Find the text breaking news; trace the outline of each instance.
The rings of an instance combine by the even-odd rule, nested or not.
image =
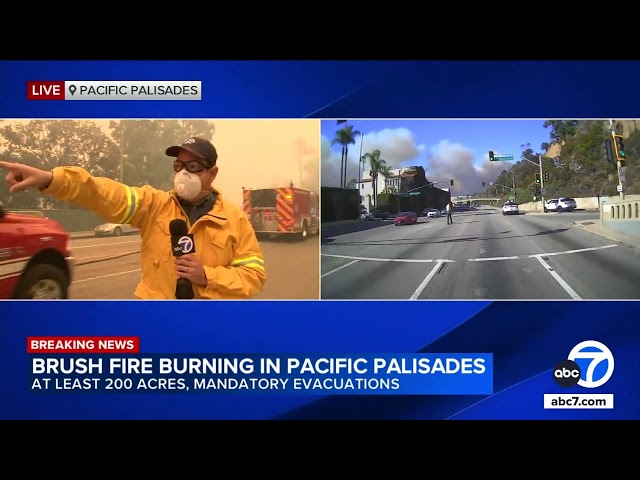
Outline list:
[[[264,393],[344,395],[355,394],[395,395],[489,395],[493,393],[492,354],[417,354],[315,355],[200,354],[196,355],[154,354],[141,355],[137,353],[138,338],[28,338],[27,350],[30,355],[29,389],[34,392],[48,393]],[[112,355],[103,355],[111,349]]]

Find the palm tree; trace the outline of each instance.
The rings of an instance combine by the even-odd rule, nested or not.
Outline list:
[[[377,186],[378,174],[381,174],[385,179],[389,174],[389,168],[387,165],[385,160],[381,158],[381,154],[380,150],[374,150],[374,151],[366,153],[362,156],[363,168],[368,160],[371,167],[372,186],[373,188],[374,205],[377,206]]]
[[[338,144],[342,145],[341,165],[340,176],[340,187],[345,188],[347,175],[348,153],[348,145],[355,145],[357,137],[362,134],[358,130],[354,130],[352,125],[345,125],[345,127],[336,131],[335,137],[331,143],[332,146]]]

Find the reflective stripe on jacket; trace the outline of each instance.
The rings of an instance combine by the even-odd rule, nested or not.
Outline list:
[[[194,286],[195,299],[233,299],[250,298],[261,291],[266,280],[264,261],[255,233],[244,212],[234,204],[224,200],[219,191],[213,209],[192,225],[173,192],[165,192],[148,186],[130,187],[110,179],[92,176],[85,170],[79,167],[58,167],[53,170],[53,181],[45,191],[58,199],[68,201],[93,211],[107,222],[129,224],[140,229],[142,239],[141,252],[141,280],[135,291],[135,296],[142,299],[175,299],[175,286],[178,278],[171,249],[170,222],[178,217],[185,220],[194,239],[196,251],[195,255],[203,265],[208,282],[206,286]]]

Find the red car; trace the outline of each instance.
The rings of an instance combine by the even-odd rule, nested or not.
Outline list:
[[[394,220],[394,224],[398,226],[401,225],[408,225],[417,223],[417,216],[415,212],[403,212],[396,215]]]
[[[0,299],[67,299],[73,272],[73,261],[70,250],[70,235],[56,222],[46,218],[39,218],[35,216],[7,213],[0,206]]]

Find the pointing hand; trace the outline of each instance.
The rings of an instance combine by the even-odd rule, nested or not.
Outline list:
[[[53,178],[53,174],[49,171],[41,170],[24,164],[7,162],[0,162],[0,167],[8,171],[5,179],[10,187],[9,192],[14,193],[26,190],[30,188],[45,188],[49,186]]]

